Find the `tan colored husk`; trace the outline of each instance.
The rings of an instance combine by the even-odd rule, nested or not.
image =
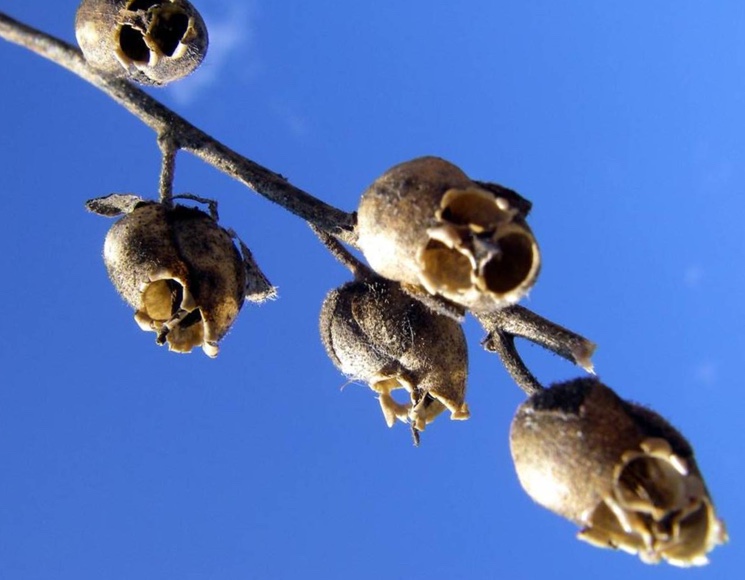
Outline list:
[[[93,66],[114,76],[125,76],[139,83],[147,85],[163,85],[191,74],[201,63],[206,54],[209,41],[206,27],[199,13],[188,0],[154,0],[143,8],[132,8],[136,0],[82,0],[76,15],[76,37],[86,59]]]
[[[512,425],[511,448],[518,476],[526,492],[540,504],[584,527],[577,537],[596,546],[618,548],[639,556],[644,562],[654,563],[664,560],[676,566],[692,566],[706,564],[708,551],[727,540],[724,524],[718,519],[688,443],[673,427],[657,414],[647,409],[624,402],[608,388],[595,379],[582,379],[558,385],[533,397],[519,408]]]
[[[397,419],[411,423],[421,431],[445,409],[450,411],[452,419],[461,420],[470,417],[465,398],[467,367],[467,353],[465,339],[460,325],[450,318],[432,312],[403,292],[396,283],[380,279],[373,281],[356,281],[331,291],[324,301],[320,319],[321,336],[330,358],[341,371],[352,379],[364,381],[377,394],[387,425],[392,426]],[[404,389],[410,395],[407,403],[396,402],[391,392]]]
[[[149,203],[140,206],[114,224],[107,235],[104,247],[104,259],[113,283],[125,300],[136,310],[135,319],[143,330],[156,332],[160,343],[167,342],[171,351],[188,352],[199,345],[208,356],[215,357],[218,352],[218,343],[228,331],[243,304],[246,286],[245,265],[228,232],[222,228],[208,215],[196,209],[179,206],[170,209],[159,203]]]
[[[472,181],[455,165],[437,157],[424,157],[395,166],[376,180],[363,194],[358,211],[359,245],[372,268],[383,276],[406,284],[423,286],[429,293],[440,295],[471,310],[485,312],[517,302],[534,285],[540,266],[540,255],[537,244],[521,213],[506,197],[502,197]]]

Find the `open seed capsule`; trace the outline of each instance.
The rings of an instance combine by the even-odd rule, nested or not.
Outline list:
[[[531,205],[515,192],[497,185],[473,181],[454,165],[437,157],[423,157],[395,166],[380,177],[364,192],[358,210],[359,245],[370,265],[377,273],[389,279],[423,287],[432,294],[437,294],[474,311],[487,312],[517,302],[534,284],[539,270],[540,256],[537,244],[524,218]]]
[[[682,435],[658,414],[641,406],[623,401],[610,389],[595,379],[587,378],[559,384],[533,396],[518,409],[511,428],[511,449],[518,476],[524,489],[539,504],[582,526],[579,538],[599,547],[618,548],[639,556],[647,564],[664,560],[678,567],[707,564],[707,553],[728,538],[723,523],[716,516],[714,507],[694,458],[692,448]]]
[[[135,319],[143,330],[156,332],[158,344],[168,344],[170,351],[189,352],[200,345],[206,354],[214,358],[218,352],[218,343],[227,333],[238,314],[247,295],[257,302],[272,295],[273,289],[246,251],[242,253],[235,247],[232,234],[218,225],[214,218],[198,209],[177,205],[170,207],[159,202],[129,203],[130,211],[113,225],[107,234],[104,246],[104,260],[111,279],[118,292],[136,310]],[[105,215],[116,215],[110,198],[89,201],[89,209]],[[127,206],[127,196],[119,196],[118,207]],[[258,287],[265,293],[259,297]]]
[[[75,27],[78,43],[88,63],[103,71],[116,76],[123,76],[145,85],[163,85],[188,75],[200,65],[206,54],[209,40],[206,27],[199,13],[188,0],[83,0],[79,6],[76,17]]]

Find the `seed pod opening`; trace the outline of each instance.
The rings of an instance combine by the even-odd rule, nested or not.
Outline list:
[[[540,266],[540,255],[536,241],[524,218],[530,204],[514,192],[497,185],[472,181],[455,165],[435,157],[424,157],[395,166],[376,180],[363,194],[358,211],[359,245],[372,268],[384,277],[404,283],[423,287],[432,294],[437,294],[474,311],[486,312],[517,302],[534,285]]]
[[[232,234],[218,225],[214,218],[200,210],[179,205],[168,207],[159,203],[143,202],[114,224],[107,234],[104,246],[104,260],[110,277],[118,292],[135,310],[135,320],[143,330],[156,332],[158,344],[168,344],[170,351],[189,352],[195,347],[200,347],[212,358],[218,354],[218,343],[227,333],[242,307],[247,291],[259,279],[268,283],[254,262],[236,248]]]
[[[411,423],[420,432],[445,409],[450,411],[452,420],[467,419],[470,415],[465,399],[467,368],[467,349],[461,325],[449,317],[434,313],[402,291],[398,284],[378,277],[372,280],[354,281],[330,292],[323,303],[320,319],[321,338],[329,356],[339,370],[352,379],[363,381],[377,394],[387,425],[392,426],[396,419]],[[391,394],[401,388],[409,394],[409,402],[399,404]]]
[[[200,65],[206,54],[208,43],[207,29],[201,16],[188,0],[82,0],[76,15],[76,37],[86,59],[91,65],[110,74],[127,77],[139,83],[147,85],[163,85],[188,75]]]
[[[678,567],[707,564],[707,553],[728,539],[723,522],[716,517],[714,507],[696,463],[689,442],[663,418],[649,409],[623,401],[610,389],[595,379],[579,379],[554,386],[532,397],[518,409],[511,430],[511,449],[517,473],[523,488],[536,502],[582,526],[579,538],[599,547],[618,548],[638,556],[646,563],[665,561]]]

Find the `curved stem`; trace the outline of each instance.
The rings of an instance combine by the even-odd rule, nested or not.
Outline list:
[[[114,78],[101,73],[89,66],[78,49],[63,41],[15,20],[0,11],[0,37],[19,45],[65,68],[101,90],[152,129],[159,135],[167,134],[177,140],[177,147],[187,151],[310,223],[352,245],[356,243],[355,223],[354,214],[348,213],[329,205],[289,183],[286,178],[240,155],[202,131],[146,93],[125,80]]]
[[[523,307],[514,305],[492,313],[475,315],[488,334],[482,345],[487,350],[496,353],[513,379],[526,394],[530,396],[542,390],[543,386],[529,370],[516,349],[514,342],[515,337],[524,338],[559,355],[589,372],[594,374],[591,357],[596,347],[594,343],[583,337],[542,317]]]
[[[514,336],[498,330],[490,334],[483,344],[486,350],[497,353],[506,369],[512,378],[527,396],[531,396],[543,390],[543,386],[529,370],[522,359],[517,350],[514,343]]]

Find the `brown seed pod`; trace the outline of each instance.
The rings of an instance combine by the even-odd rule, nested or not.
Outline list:
[[[206,54],[208,45],[208,33],[202,17],[188,0],[83,0],[79,6],[76,16],[75,28],[77,41],[88,63],[103,71],[116,76],[124,76],[143,85],[163,85],[186,76],[192,72],[200,65]]]
[[[595,379],[578,379],[566,383],[558,384],[532,397],[518,409],[511,428],[511,449],[517,473],[523,488],[536,502],[584,527],[578,537],[596,546],[618,548],[639,556],[646,564],[665,560],[678,567],[707,564],[707,553],[727,539],[724,524],[718,519],[689,444],[682,435],[657,413],[643,407],[623,401],[610,389]]]
[[[323,303],[320,318],[321,337],[329,356],[339,370],[354,380],[364,381],[377,395],[387,423],[391,427],[397,418],[403,422],[411,421],[416,430],[421,430],[446,408],[450,411],[452,419],[461,420],[470,417],[465,398],[467,368],[467,348],[462,329],[455,320],[428,310],[424,305],[405,294],[396,283],[376,277],[372,279],[350,282],[330,292]],[[402,388],[409,393],[410,401],[404,404],[394,401],[391,392]]]
[[[170,207],[160,203],[138,201],[135,196],[115,195],[88,202],[89,209],[103,215],[127,214],[111,227],[104,243],[104,260],[112,282],[125,301],[136,310],[135,320],[143,330],[156,332],[159,345],[167,342],[171,351],[188,352],[199,345],[210,358],[217,355],[219,342],[229,330],[246,298],[259,302],[274,295],[274,290],[256,265],[247,249],[241,243],[242,253],[234,245],[232,233],[219,226],[214,218],[198,209],[177,205]]]
[[[376,180],[363,194],[358,211],[359,246],[373,269],[385,278],[423,287],[432,294],[438,294],[473,311],[486,312],[517,302],[534,284],[539,270],[540,256],[537,244],[525,220],[530,204],[516,193],[497,185],[473,181],[455,165],[437,157],[423,157],[393,167]]]

